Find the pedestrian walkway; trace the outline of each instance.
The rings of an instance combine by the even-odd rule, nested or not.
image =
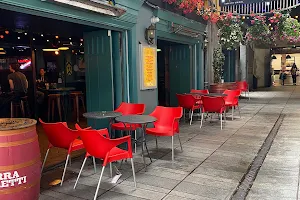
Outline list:
[[[212,122],[206,121],[201,129],[199,128],[200,122],[195,120],[192,125],[182,123],[180,136],[183,146],[183,153],[181,151],[177,137],[175,141],[175,162],[171,162],[171,138],[159,138],[157,150],[154,138],[148,137],[148,146],[153,162],[146,158],[148,165],[146,173],[143,167],[143,161],[139,151],[134,156],[137,184],[137,189],[134,188],[130,163],[124,162],[121,168],[117,165],[122,175],[117,184],[112,184],[108,167],[100,187],[98,199],[109,200],[119,199],[126,200],[137,200],[141,199],[157,200],[161,199],[168,200],[186,200],[231,199],[238,189],[241,182],[244,178],[267,137],[280,117],[283,119],[272,145],[262,165],[248,194],[247,199],[298,199],[299,186],[299,174],[300,132],[298,136],[300,125],[300,87],[280,87],[251,93],[251,100],[241,99],[241,118],[235,112],[235,117],[232,122],[230,112],[229,112],[224,130],[220,130],[219,120],[215,117]],[[60,199],[67,200],[92,199],[95,191],[100,174],[100,164],[98,164],[98,170],[95,175],[91,161],[86,165],[76,190],[72,189],[84,158],[80,158],[72,161],[72,166],[68,167],[68,172],[63,186],[48,186],[53,180],[60,179],[62,172],[62,168],[47,172],[43,174],[40,200],[55,200]]]

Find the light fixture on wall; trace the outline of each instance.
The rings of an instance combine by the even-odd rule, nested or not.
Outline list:
[[[286,59],[291,59],[291,57],[292,56],[288,55],[287,54]]]
[[[151,24],[147,29],[146,27],[145,34],[145,38],[148,44],[151,45],[155,44],[156,33],[156,29],[155,25],[158,21],[159,23],[159,19],[158,17],[154,17],[154,15],[151,19]]]
[[[273,54],[272,59],[276,59],[278,58],[274,55]]]

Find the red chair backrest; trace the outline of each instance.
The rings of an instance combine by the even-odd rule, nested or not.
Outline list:
[[[194,107],[195,105],[197,101],[197,100],[193,95],[189,94],[176,94],[178,101],[179,106],[187,109],[192,109],[193,105]]]
[[[236,82],[237,86],[237,89],[239,89],[243,91],[248,91],[248,87],[249,87],[247,82],[245,81],[238,81],[240,82]]]
[[[226,98],[225,96],[224,99],[226,101],[233,101],[237,96],[237,92],[241,90],[226,90],[222,93],[225,94],[227,94]]]
[[[209,94],[209,91],[207,89],[203,90],[201,90],[191,89],[191,93],[196,93],[205,94]]]
[[[77,138],[79,137],[79,132],[76,130],[69,129],[66,123],[64,122],[50,123],[46,123],[39,119],[40,123],[41,123],[47,137],[51,145],[52,145],[55,147],[66,149],[69,149],[70,144]]]
[[[223,107],[224,109],[225,103],[224,98],[222,97],[215,97],[203,96],[202,99],[203,105],[202,105],[205,112],[219,112]]]
[[[153,112],[149,115],[154,117],[158,120],[154,122],[155,127],[160,126],[160,127],[164,127],[168,129],[174,129],[175,132],[179,132],[179,123],[177,119],[179,119],[182,117],[183,113],[183,108],[181,107],[169,107],[157,106]]]
[[[106,156],[109,151],[114,147],[115,147],[115,144],[112,139],[106,138],[101,134],[108,134],[108,130],[107,129],[93,130],[92,129],[88,130],[81,129],[81,128],[77,123],[75,126],[79,133],[82,141],[86,150],[90,155],[101,159],[105,159]]]
[[[118,108],[114,110],[116,111],[114,112],[119,112],[123,114],[121,115],[128,115],[135,114],[142,115],[145,111],[145,104],[141,104],[131,103],[122,102]]]

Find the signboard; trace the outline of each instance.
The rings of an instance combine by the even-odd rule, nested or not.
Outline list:
[[[140,78],[141,86],[141,90],[145,90],[158,88],[157,87],[157,48],[152,46],[140,44],[141,66],[141,74]]]
[[[263,0],[219,0],[221,6],[233,5],[246,4],[255,3],[266,2]]]

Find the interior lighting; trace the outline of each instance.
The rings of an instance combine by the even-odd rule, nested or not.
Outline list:
[[[5,55],[7,53],[4,51],[0,51],[0,55]]]
[[[69,40],[72,40],[72,38],[69,38]]]
[[[298,19],[298,16],[295,16],[296,19]]]
[[[278,58],[274,55],[273,54],[272,59],[276,59]]]
[[[286,59],[291,59],[291,57],[292,56],[288,55],[287,54]]]
[[[20,66],[20,69],[25,69],[31,65],[31,61],[29,61],[25,63]]]
[[[48,52],[52,52],[59,51],[59,49],[43,49],[43,51]]]
[[[60,38],[58,37],[60,36],[55,36],[56,39]]]
[[[6,29],[5,34],[7,34],[8,36],[9,32],[8,29],[7,31]]]
[[[33,38],[33,41],[35,41],[35,38]]]
[[[245,19],[245,16],[242,16],[242,19]]]
[[[47,41],[48,42],[49,42],[48,38]]]
[[[0,48],[0,51],[4,51],[4,48]]]
[[[273,30],[273,27],[271,27],[270,30]]]
[[[3,39],[4,37],[4,35],[0,35],[0,38]]]
[[[22,38],[18,37],[16,38],[19,40]]]
[[[41,37],[44,37],[43,33],[42,35],[41,33]]]
[[[55,55],[59,55],[59,51],[55,51]]]
[[[26,31],[24,34],[25,35],[27,35]]]
[[[161,49],[157,49],[157,52],[161,52]]]
[[[73,45],[72,41],[71,43],[70,41],[70,45]]]
[[[59,47],[58,50],[62,51],[69,50],[69,47]]]
[[[270,2],[268,1],[264,3],[267,5],[265,6],[269,6],[270,4]]]
[[[83,42],[83,39],[80,39],[81,42]]]

